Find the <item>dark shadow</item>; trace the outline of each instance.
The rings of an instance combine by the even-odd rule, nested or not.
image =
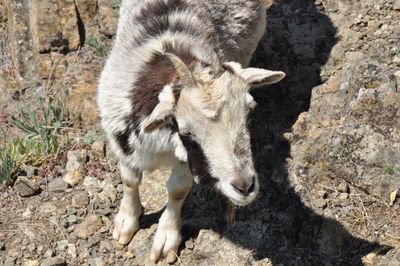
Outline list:
[[[184,239],[195,237],[201,228],[210,228],[221,233],[233,242],[254,252],[255,259],[269,258],[274,265],[362,265],[361,258],[373,250],[384,253],[386,248],[354,237],[337,221],[323,217],[304,205],[289,183],[286,161],[290,156],[290,145],[282,136],[284,132],[289,132],[300,113],[308,110],[312,88],[324,82],[320,79],[322,67],[326,64],[331,50],[337,41],[337,31],[329,17],[321,13],[323,6],[316,6],[313,1],[301,0],[277,0],[267,11],[267,31],[254,56],[251,65],[273,70],[283,70],[288,76],[278,85],[254,91],[253,95],[258,105],[252,116],[254,122],[251,124],[252,144],[261,185],[260,195],[254,204],[237,212],[235,225],[227,231],[220,213],[221,209],[208,199],[207,193],[213,193],[200,186],[194,186],[184,206],[183,213],[184,225],[183,229]]]

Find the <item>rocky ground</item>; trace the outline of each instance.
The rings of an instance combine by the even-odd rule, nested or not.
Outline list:
[[[223,217],[220,196],[206,187],[195,184],[183,208],[183,244],[176,264],[191,265],[400,265],[400,203],[398,198],[390,207],[389,194],[400,186],[400,0],[360,1],[329,1],[278,0],[269,2],[267,33],[255,54],[252,65],[286,71],[288,77],[281,84],[253,92],[258,105],[252,116],[253,149],[261,182],[260,197],[250,206],[236,210],[236,223],[228,228]],[[168,168],[146,175],[140,188],[145,213],[141,220],[141,229],[128,246],[119,246],[111,237],[113,222],[122,194],[122,187],[115,161],[95,122],[82,127],[66,129],[73,143],[40,166],[26,167],[13,186],[3,187],[0,197],[0,265],[149,265],[148,254],[159,217],[166,202],[165,184],[168,176]],[[100,69],[103,59],[92,49],[83,47],[74,58],[74,67],[60,85],[84,91],[87,86],[94,88],[92,68]],[[4,113],[11,114],[17,111],[23,99],[46,90],[46,86],[36,86],[24,93],[13,94],[2,101]],[[9,125],[9,114],[0,117],[3,125]],[[95,133],[91,141],[84,140],[89,131]]]

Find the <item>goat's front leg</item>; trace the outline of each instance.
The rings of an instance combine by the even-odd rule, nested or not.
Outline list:
[[[150,257],[151,261],[158,261],[161,255],[167,256],[167,263],[173,263],[177,258],[178,249],[181,242],[181,228],[182,224],[181,217],[181,211],[182,205],[192,185],[193,178],[186,163],[180,163],[173,167],[170,177],[167,184],[168,195],[169,199],[165,210],[160,218],[158,228],[155,235]]]
[[[123,183],[123,188],[124,192],[119,211],[115,218],[115,226],[113,232],[113,238],[119,242],[120,244],[124,245],[130,242],[134,234],[138,231],[139,227],[139,219],[143,212],[143,208],[140,201],[139,192],[139,186],[142,176],[142,172],[137,170],[133,170],[124,165],[120,161],[120,166],[121,176]]]

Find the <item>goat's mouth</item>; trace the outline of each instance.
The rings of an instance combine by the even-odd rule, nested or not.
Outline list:
[[[219,181],[216,185],[229,200],[234,204],[238,206],[245,206],[251,203],[256,197],[258,193],[259,189],[259,183],[257,178],[255,178],[253,185],[250,191],[244,193],[231,184],[232,183]]]

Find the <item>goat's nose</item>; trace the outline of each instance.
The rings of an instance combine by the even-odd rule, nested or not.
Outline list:
[[[245,196],[247,196],[255,190],[255,178],[254,176],[248,179],[242,178],[237,178],[232,181],[231,184],[235,189],[236,191]]]

